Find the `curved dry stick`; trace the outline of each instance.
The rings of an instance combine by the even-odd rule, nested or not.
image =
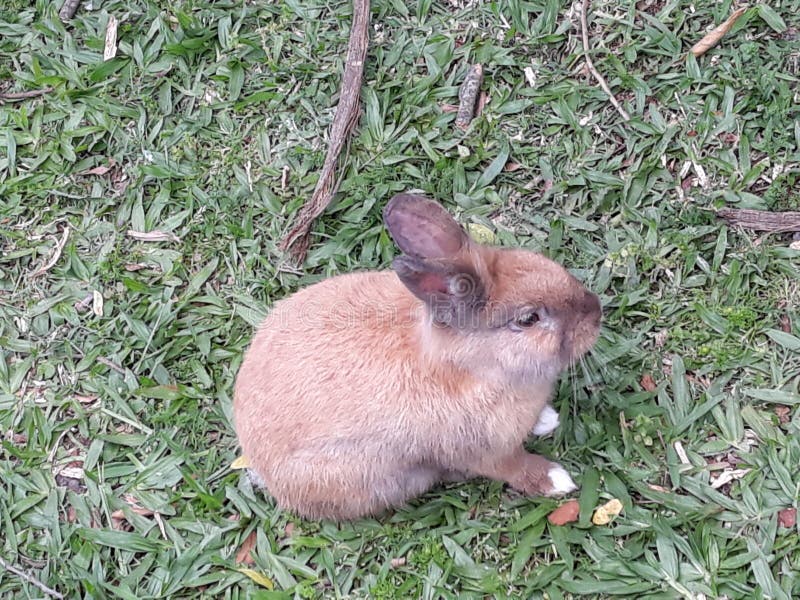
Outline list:
[[[589,46],[587,16],[590,5],[590,0],[583,0],[580,18],[581,26],[582,44],[584,52],[584,57],[587,67],[600,86],[608,96],[610,101],[625,121],[629,121],[630,117],[614,95],[603,77],[597,70],[594,65],[589,53]]]
[[[290,250],[298,262],[303,260],[308,248],[310,230],[314,220],[322,213],[331,201],[339,184],[335,180],[335,171],[339,156],[346,141],[358,120],[360,92],[368,43],[368,28],[370,17],[370,0],[353,0],[353,18],[349,39],[347,55],[338,104],[331,129],[329,146],[320,176],[312,196],[303,206],[297,216],[294,226],[280,243],[281,250]]]

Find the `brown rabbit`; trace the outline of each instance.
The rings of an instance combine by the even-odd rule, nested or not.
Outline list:
[[[417,195],[399,194],[384,208],[384,223],[404,254],[393,260],[393,271],[352,273],[327,279],[276,303],[255,336],[236,380],[234,402],[235,427],[254,479],[268,489],[281,506],[307,518],[354,519],[404,503],[442,481],[482,476],[504,481],[525,494],[555,496],[577,489],[563,467],[522,448],[528,433],[547,434],[558,425],[558,414],[547,405],[560,371],[590,349],[598,334],[602,314],[599,300],[561,266],[534,252],[477,245],[440,204]]]

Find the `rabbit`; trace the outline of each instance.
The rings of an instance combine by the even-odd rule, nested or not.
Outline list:
[[[356,272],[325,279],[277,302],[255,334],[236,379],[233,406],[235,430],[255,483],[264,486],[281,507],[303,518],[345,521],[379,514],[399,506],[441,482],[481,477],[503,481],[526,495],[560,496],[578,488],[562,466],[523,448],[529,432],[544,435],[558,426],[558,414],[548,403],[560,372],[594,346],[601,323],[601,301],[560,265],[535,252],[477,244],[440,204],[421,195],[402,193],[392,198],[383,211],[385,225],[403,254],[393,259],[392,270]]]

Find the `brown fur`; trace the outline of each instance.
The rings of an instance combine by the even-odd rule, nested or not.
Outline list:
[[[456,232],[427,200],[406,195],[389,206],[397,211],[386,218],[395,240],[419,222],[431,223],[432,236],[451,236],[436,248],[406,234],[400,247],[409,255],[406,263],[395,265],[403,280],[393,271],[352,273],[324,280],[277,303],[254,337],[237,378],[234,397],[235,426],[244,455],[280,505],[309,518],[351,519],[377,513],[422,493],[440,481],[460,477],[484,476],[502,480],[528,494],[552,494],[556,490],[548,474],[557,465],[523,450],[522,444],[550,397],[560,370],[590,349],[599,331],[600,302],[562,267],[540,255],[528,251],[479,246],[465,237],[460,250]],[[522,330],[512,330],[506,323],[527,305],[544,309],[542,322]],[[465,300],[440,282],[452,281],[453,272],[477,279],[474,296]],[[462,321],[441,324],[431,306],[431,294],[444,299]],[[398,214],[409,221],[397,225]],[[403,213],[408,204],[416,209]]]

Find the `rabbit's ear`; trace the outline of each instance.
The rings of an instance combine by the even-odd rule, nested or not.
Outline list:
[[[429,261],[409,256],[399,256],[393,262],[393,268],[404,285],[417,297],[425,302],[435,322],[439,324],[461,329],[478,326],[477,311],[486,304],[486,288],[480,276],[471,268],[457,262],[441,261]]]
[[[383,212],[384,221],[390,233],[397,244],[404,253],[414,258],[439,260],[455,258],[470,242],[469,236],[453,217],[438,203],[422,196],[402,193],[393,197],[386,206]]]

